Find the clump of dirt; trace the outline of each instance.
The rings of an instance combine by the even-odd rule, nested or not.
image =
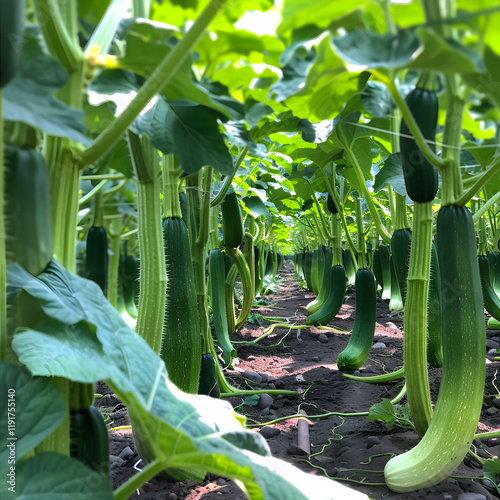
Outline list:
[[[368,420],[366,414],[372,405],[395,398],[403,388],[403,380],[381,384],[371,384],[347,379],[337,368],[336,361],[338,355],[347,345],[354,320],[355,308],[354,288],[348,289],[341,310],[328,329],[276,327],[270,335],[256,343],[249,343],[262,335],[272,322],[268,318],[286,318],[290,325],[305,325],[307,305],[315,296],[301,286],[289,261],[279,272],[277,291],[265,297],[267,304],[253,308],[253,320],[232,337],[239,361],[227,375],[231,385],[242,388],[295,390],[299,395],[263,395],[259,397],[234,397],[229,399],[237,411],[247,417],[247,424],[267,439],[273,455],[286,461],[309,473],[328,476],[363,492],[373,499],[424,499],[434,500],[457,499],[461,493],[477,493],[488,499],[498,498],[485,481],[469,479],[482,476],[481,464],[468,456],[451,477],[431,488],[403,494],[392,493],[384,483],[383,468],[390,457],[407,451],[418,443],[418,435],[402,419],[390,427],[379,420]],[[403,365],[403,317],[401,312],[389,312],[388,302],[378,299],[376,328],[373,348],[369,358],[358,374],[370,375],[392,372]],[[132,498],[149,499],[194,499],[214,500],[223,497],[238,500],[247,498],[233,481],[210,475],[201,485],[190,481],[172,483],[159,476],[149,482]],[[133,475],[141,464],[129,428],[110,432],[111,474],[113,486],[117,487]],[[478,432],[500,428],[500,400],[495,381],[499,363],[488,360],[484,402]],[[109,427],[125,426],[129,423],[126,409],[104,384],[99,384],[97,391],[104,395],[96,403],[109,417]],[[283,420],[267,425],[262,424],[300,413],[308,415],[309,451],[298,443],[298,418]],[[474,442],[477,454],[484,458],[500,455],[500,438]],[[433,402],[437,398],[441,369],[429,369],[429,380]],[[500,346],[500,331],[488,330],[488,348]],[[406,401],[404,397],[399,404],[401,417]]]

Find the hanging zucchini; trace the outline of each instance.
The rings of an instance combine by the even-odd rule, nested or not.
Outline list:
[[[240,204],[236,193],[231,187],[221,203],[221,212],[222,222],[223,242],[226,247],[235,248],[239,247],[242,243],[244,238],[244,228]]]
[[[346,348],[338,355],[337,362],[338,369],[344,371],[353,371],[358,369],[366,362],[372,346],[375,331],[376,313],[376,299],[375,280],[371,269],[359,269],[356,274],[355,285],[356,294],[355,313],[355,319],[349,342]]]
[[[199,319],[189,238],[186,224],[181,218],[170,217],[163,220],[163,231],[167,278],[167,292],[165,313],[164,332],[162,338],[160,355],[165,363],[169,378],[176,386],[185,392],[196,394],[198,389],[201,365],[202,347],[201,329]]]
[[[53,248],[49,172],[43,156],[39,150],[23,148],[5,145],[4,154],[5,167],[4,204],[6,239],[6,252],[7,262],[18,262],[26,271],[35,276],[39,275],[53,258]]]
[[[87,231],[86,244],[85,277],[88,279],[93,281],[99,285],[105,295],[107,294],[108,272],[108,241],[105,227],[93,226]]]

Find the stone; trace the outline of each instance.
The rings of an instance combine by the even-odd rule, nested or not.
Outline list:
[[[489,349],[496,349],[500,348],[500,344],[494,340],[492,339],[486,339],[486,347]]]
[[[274,401],[274,399],[268,394],[265,393],[260,395],[259,400],[257,407],[262,410],[265,408],[270,406]]]
[[[320,334],[318,337],[318,341],[321,343],[327,343],[328,341],[328,337],[324,334]]]
[[[267,439],[273,438],[274,437],[280,434],[280,429],[273,427],[265,426],[259,431],[262,436]]]
[[[371,436],[369,437],[368,437],[366,442],[367,444],[367,448],[370,448],[381,443],[381,439],[376,436]]]
[[[128,446],[122,450],[118,456],[122,459],[125,460],[131,459],[130,458],[135,455],[134,451],[129,447],[131,446]]]
[[[372,346],[372,350],[382,350],[386,349],[386,344],[385,344],[381,342],[377,342]]]
[[[242,376],[247,379],[258,384],[262,383],[262,376],[259,374],[253,371],[245,371],[241,373],[241,377]]]

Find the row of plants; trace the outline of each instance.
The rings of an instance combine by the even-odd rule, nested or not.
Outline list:
[[[500,182],[497,139],[498,99],[494,20],[500,9],[486,1],[472,7],[460,1],[395,3],[378,1],[325,6],[320,2],[283,2],[276,35],[255,33],[238,25],[246,14],[274,9],[271,1],[154,2],[134,0],[128,13],[125,1],[91,2],[35,0],[2,5],[2,168],[0,178],[0,338],[3,395],[15,389],[16,411],[1,411],[2,431],[15,427],[15,461],[9,464],[7,449],[0,453],[0,469],[12,478],[6,488],[19,497],[31,490],[56,495],[63,475],[75,478],[64,483],[68,495],[82,488],[95,498],[127,498],[142,484],[160,472],[176,480],[201,480],[210,472],[238,479],[249,498],[367,498],[325,478],[312,477],[270,456],[269,447],[222,398],[232,395],[264,392],[237,389],[225,375],[238,355],[230,336],[247,322],[253,305],[288,257],[317,297],[307,306],[307,325],[328,325],[338,314],[349,282],[356,287],[356,317],[348,346],[336,359],[339,370],[353,371],[365,364],[374,338],[377,285],[393,311],[404,310],[404,368],[383,379],[404,377],[412,421],[421,440],[417,447],[387,462],[384,479],[393,491],[411,491],[440,482],[464,459],[475,436],[483,398],[485,374],[485,309],[500,322],[496,249],[500,236],[496,214]],[[136,445],[146,467],[114,492],[110,488],[106,425],[93,406],[94,383],[104,380],[128,408]],[[427,379],[428,364],[443,368],[439,397],[433,409]],[[499,467],[494,459],[484,469]]]

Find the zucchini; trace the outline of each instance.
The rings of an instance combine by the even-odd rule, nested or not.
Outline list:
[[[99,410],[94,405],[88,408],[70,411],[70,456],[79,460],[92,469],[100,473],[109,480],[110,465],[109,456],[109,442],[106,424]]]
[[[324,270],[322,276],[322,281],[319,293],[315,300],[312,301],[307,304],[306,309],[309,314],[311,314],[319,310],[329,296],[330,290],[331,273],[330,271],[332,267],[333,253],[331,247],[325,247],[324,252],[325,261],[324,266]]]
[[[18,65],[21,58],[25,16],[25,0],[1,0],[0,5],[0,10],[2,14],[0,18],[0,88],[5,87],[14,77],[17,71]]]
[[[338,212],[336,205],[333,200],[329,193],[327,195],[327,208],[329,213],[333,214],[337,214]]]
[[[132,254],[124,255],[122,275],[122,283],[123,297],[125,308],[128,314],[133,318],[137,318],[137,312],[139,292],[139,276],[140,272],[138,259]]]
[[[345,293],[347,282],[345,271],[343,267],[338,265],[331,268],[330,273],[330,293],[320,309],[307,317],[306,322],[307,325],[326,325],[332,321],[339,311],[344,300]]]
[[[373,251],[372,266],[372,271],[374,275],[378,285],[383,291],[383,280],[382,269],[380,259],[380,253],[378,249],[377,249]]]
[[[49,172],[42,153],[38,150],[5,145],[4,154],[5,167],[4,202],[6,244],[6,254],[7,262],[16,262],[32,275],[37,276],[44,270],[53,258],[53,248]]]
[[[389,303],[389,311],[401,311],[404,307],[396,274],[394,267],[393,260],[391,257],[390,261],[391,279],[391,295]]]
[[[223,237],[223,241],[226,246],[232,248],[237,248],[242,244],[244,237],[244,230],[243,221],[240,204],[236,192],[230,187],[221,204],[222,229]]]
[[[211,299],[213,324],[219,345],[222,349],[224,362],[226,366],[231,366],[232,359],[236,356],[236,352],[229,339],[228,322],[226,310],[225,293],[225,284],[226,278],[224,253],[219,249],[215,249],[210,252],[209,259],[210,298]]]
[[[108,274],[108,244],[107,233],[104,227],[97,226],[93,226],[88,229],[86,240],[85,276],[99,285],[105,296],[107,292]]]
[[[216,362],[211,353],[206,353],[202,355],[201,362],[201,367],[198,394],[207,395],[214,398],[220,398],[220,389],[218,381]]]
[[[485,326],[483,301],[478,289],[481,285],[476,252],[476,239],[472,217],[469,210],[463,206],[448,205],[441,207],[437,217],[436,244],[442,286],[441,290],[443,354],[442,376],[437,401],[429,427],[419,444],[411,450],[390,460],[384,470],[385,480],[392,491],[405,492],[433,486],[447,477],[461,462],[469,450],[475,434],[482,406],[485,380]]]
[[[382,295],[382,299],[386,300],[390,300],[391,296],[391,285],[392,277],[391,279],[390,248],[388,245],[381,244],[379,247],[379,253],[383,284]]]
[[[410,229],[404,228],[406,229],[398,229],[393,232],[391,239],[391,247],[392,259],[397,282],[401,295],[402,300],[404,305],[406,298],[407,279],[408,275],[410,258],[412,234]]]
[[[412,135],[410,130],[405,121],[402,119],[400,130],[400,153],[407,194],[415,202],[424,203],[432,201],[436,196],[439,184],[438,171],[423,155]],[[438,118],[439,104],[436,92],[415,87],[407,96],[405,100],[409,109],[420,129],[425,139],[434,141]],[[435,149],[434,144],[430,143],[431,148]]]
[[[303,269],[304,275],[304,279],[306,283],[307,287],[311,292],[313,288],[311,278],[312,270],[313,256],[313,252],[311,251],[307,251],[304,256]]]
[[[376,317],[376,292],[374,275],[370,269],[359,269],[356,274],[355,279],[356,302],[355,303],[355,319],[352,332],[347,347],[338,355],[337,362],[337,366],[340,371],[354,371],[361,367],[366,361],[372,347],[375,329]]]
[[[324,272],[325,256],[324,252],[324,248],[321,244],[313,253],[313,257],[311,271],[311,280],[312,290],[316,297],[319,293],[321,286]]]
[[[490,277],[490,267],[488,257],[483,255],[478,255],[478,261],[484,307],[491,316],[500,321],[500,300],[495,291],[492,285]]]
[[[350,249],[342,249],[342,262],[349,284],[353,284],[355,280],[356,270],[354,262],[354,258],[352,253]]]
[[[164,333],[162,337],[160,355],[165,363],[169,378],[178,388],[185,392],[196,394],[198,390],[199,378],[201,366],[202,344],[201,329],[199,319],[189,238],[186,224],[181,218],[171,217],[163,220],[163,231],[167,278],[167,292],[165,312]]]
[[[493,252],[496,257],[496,264],[494,270],[494,277],[493,281],[495,292],[500,295],[500,253],[499,251],[495,251]]]

